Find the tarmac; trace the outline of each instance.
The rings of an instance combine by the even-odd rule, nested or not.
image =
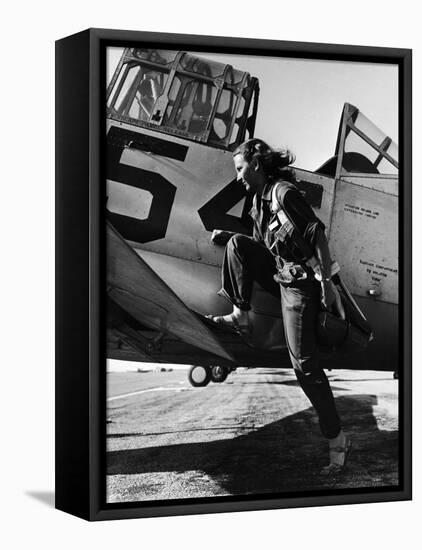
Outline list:
[[[107,373],[107,499],[108,503],[184,499],[222,496],[316,494],[342,489],[395,488],[399,482],[398,382],[391,372],[348,370],[327,371],[345,431],[351,436],[353,446],[346,467],[339,475],[323,477],[319,472],[328,461],[328,445],[320,433],[316,414],[298,385],[292,369],[238,369],[230,374],[225,382],[200,388],[190,386],[185,369]]]

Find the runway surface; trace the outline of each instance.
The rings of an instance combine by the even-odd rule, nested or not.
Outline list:
[[[276,370],[262,368],[250,370],[237,369],[223,384],[210,384],[204,388],[192,388],[187,379],[187,370],[174,370],[170,372],[109,372],[107,378],[107,502],[145,501],[217,496],[313,491],[348,488],[394,486],[398,484],[398,381],[388,372],[339,370],[327,372],[345,430],[352,438],[353,446],[346,468],[340,475],[326,478],[318,473],[327,462],[328,452],[326,441],[321,436],[314,410],[298,385],[291,369]]]

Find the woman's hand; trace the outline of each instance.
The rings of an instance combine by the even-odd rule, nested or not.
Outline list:
[[[333,288],[333,284],[331,281],[321,280],[321,299],[323,307],[329,311],[330,311],[336,301],[336,297],[335,292]]]
[[[234,234],[235,233],[223,230],[214,229],[212,233],[211,238],[211,240],[214,244],[223,246],[227,244],[227,243]]]

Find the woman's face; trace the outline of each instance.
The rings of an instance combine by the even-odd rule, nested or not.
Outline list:
[[[245,159],[242,154],[237,154],[234,158],[234,163],[237,176],[237,181],[243,185],[247,193],[251,193],[254,194],[262,189],[265,183],[263,176],[262,170],[257,162],[252,160],[249,164]]]

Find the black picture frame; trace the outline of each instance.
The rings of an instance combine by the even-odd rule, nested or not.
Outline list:
[[[56,508],[88,520],[99,520],[209,513],[280,508],[407,500],[412,499],[411,444],[411,256],[412,58],[411,50],[403,49],[324,44],[97,29],[89,29],[56,42]],[[400,249],[400,354],[403,366],[399,387],[400,483],[397,490],[337,490],[333,494],[279,497],[221,497],[170,502],[105,504],[105,357],[104,272],[105,260],[104,167],[103,148],[105,100],[105,47],[131,45],[135,43],[187,50],[297,57],[309,59],[387,63],[397,64],[399,69]]]

